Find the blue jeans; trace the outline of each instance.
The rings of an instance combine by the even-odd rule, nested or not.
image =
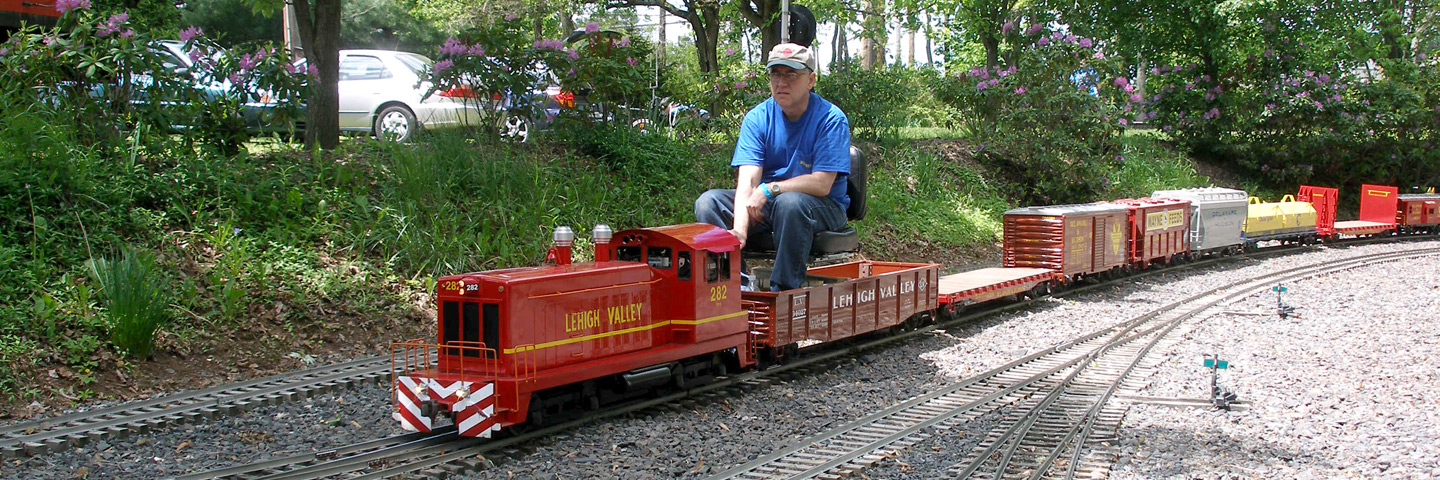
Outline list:
[[[818,197],[798,192],[784,192],[765,204],[763,220],[752,220],[747,236],[751,237],[760,232],[772,232],[777,246],[775,264],[770,279],[771,291],[778,291],[796,288],[802,285],[806,271],[806,264],[815,234],[822,231],[833,231],[843,229],[847,222],[845,214],[836,202],[827,197]],[[733,228],[735,204],[735,189],[713,189],[706,192],[695,201],[695,213],[698,221],[729,229]]]

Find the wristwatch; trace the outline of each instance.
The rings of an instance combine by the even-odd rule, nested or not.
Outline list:
[[[773,196],[777,196],[782,193],[781,189],[778,183],[769,183],[769,190]]]

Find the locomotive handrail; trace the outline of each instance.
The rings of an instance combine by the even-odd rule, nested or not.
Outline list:
[[[659,278],[652,280],[613,285],[575,290],[536,295],[528,295],[527,299],[547,298],[551,297],[567,295],[618,288],[653,284],[663,280]]]

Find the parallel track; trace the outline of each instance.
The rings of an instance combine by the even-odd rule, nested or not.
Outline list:
[[[259,406],[305,398],[354,384],[383,381],[391,375],[389,358],[370,357],[342,363],[242,382],[187,392],[104,408],[0,427],[0,457],[12,458],[50,453],[91,442],[141,433],[173,424],[191,423],[237,413]]]
[[[1079,447],[1113,437],[1124,411],[1108,401],[1138,372],[1147,373],[1139,364],[1157,343],[1173,331],[1217,304],[1241,298],[1279,282],[1389,261],[1439,254],[1440,249],[1425,249],[1408,252],[1375,255],[1275,272],[1207,291],[1054,348],[1031,355],[991,371],[801,441],[794,446],[711,477],[715,479],[844,478],[928,438],[1006,406],[1020,406],[1002,422],[1003,430],[991,435],[966,464],[954,466],[949,473],[953,478],[1043,478],[1056,466],[1065,467],[1061,478],[1073,478],[1079,472],[1108,467],[1107,452],[1098,449],[1083,457]]]
[[[367,382],[384,382],[390,375],[388,359],[371,357],[339,364],[199,390],[40,420],[0,427],[0,457],[15,457],[44,454],[95,441],[142,433],[176,424],[202,421],[242,412],[258,406],[305,398],[344,386]],[[726,379],[712,384],[610,413],[615,415],[676,401],[689,395],[722,395],[727,391],[767,382],[768,376],[794,369],[807,369],[861,350],[871,349],[998,312],[1025,308],[1030,302],[995,304],[941,324],[848,346],[839,346],[788,365]],[[464,458],[487,452],[502,452],[538,435],[561,430],[594,419],[589,418],[502,441],[487,442],[494,448],[483,448],[483,453],[463,448],[467,455],[447,456],[442,460],[421,462],[420,468],[478,468],[477,463]],[[328,458],[346,458],[358,452],[370,452],[369,470],[393,462],[374,452],[413,441],[420,437],[403,435],[369,442],[326,453]],[[257,472],[276,472],[309,467],[284,467],[308,462],[302,458],[291,461],[272,460],[281,467],[243,466],[224,476],[202,476],[216,471],[181,478],[251,478]],[[1261,258],[1289,253],[1301,247],[1280,247],[1242,256],[1210,259],[1185,265],[1180,268],[1191,268],[1248,258]],[[1114,282],[1104,282],[1056,293],[1057,297],[1075,295],[1107,286]],[[1394,241],[1389,238],[1348,240],[1335,247]],[[1134,279],[1160,272],[1172,272],[1177,269],[1144,272],[1126,278]],[[459,446],[452,444],[438,450],[454,452]]]

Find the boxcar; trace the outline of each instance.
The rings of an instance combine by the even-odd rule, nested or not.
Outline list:
[[[1128,262],[1138,268],[1147,268],[1156,263],[1168,263],[1172,260],[1186,256],[1189,252],[1190,210],[1191,206],[1189,200],[1142,198],[1117,200],[1111,203],[1125,206],[1129,209],[1128,222],[1130,229],[1127,245]]]
[[[1152,193],[1152,198],[1169,198],[1187,200],[1191,201],[1190,238],[1190,249],[1193,254],[1202,255],[1221,253],[1236,253],[1243,243],[1243,226],[1246,218],[1248,194],[1240,190],[1210,187],[1190,189],[1156,191]]]
[[[1067,281],[1074,281],[1083,277],[1106,272],[1126,265],[1126,247],[1129,238],[1128,219],[1129,207],[1104,203],[1031,207],[1009,210],[1004,215],[1003,266],[1051,269],[1060,274]]]

